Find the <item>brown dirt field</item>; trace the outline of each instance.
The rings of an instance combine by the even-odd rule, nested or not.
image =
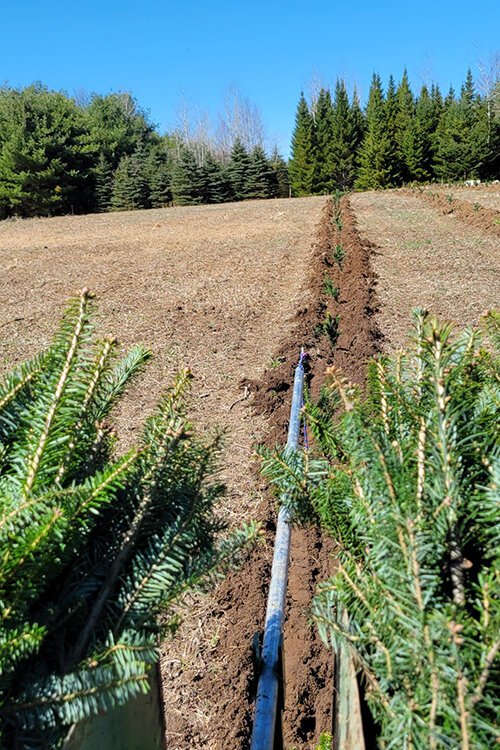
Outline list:
[[[361,237],[372,243],[372,268],[377,280],[376,289],[380,305],[377,324],[385,339],[385,348],[399,348],[405,342],[409,328],[411,310],[418,306],[426,308],[438,316],[461,325],[476,324],[483,310],[498,306],[500,285],[500,243],[493,235],[442,213],[406,191],[387,191],[376,193],[371,192],[355,194],[350,199]]]
[[[92,216],[4,222],[0,226],[0,326],[3,337],[2,370],[32,355],[49,342],[67,297],[83,286],[91,287],[100,301],[98,330],[118,334],[124,350],[134,343],[143,343],[152,347],[156,357],[144,376],[132,387],[116,416],[122,446],[129,445],[174,371],[188,364],[195,374],[191,413],[195,424],[202,428],[218,425],[226,429],[228,449],[222,459],[221,477],[229,488],[222,510],[233,524],[247,518],[265,518],[269,532],[267,540],[249,564],[211,596],[197,598],[176,642],[166,645],[162,662],[169,748],[239,748],[246,744],[251,718],[250,638],[262,625],[267,592],[274,514],[258,477],[252,447],[275,430],[278,440],[286,440],[286,402],[279,423],[253,406],[254,392],[274,358],[283,357],[290,373],[304,341],[296,320],[309,335],[317,310],[317,287],[312,282],[322,261],[320,245],[312,246],[325,198],[311,198]],[[331,696],[331,655],[321,653],[308,619],[308,604],[319,568],[325,576],[330,563],[317,532],[297,532],[290,576],[290,609],[298,624],[290,629],[288,653],[302,665],[296,680],[290,672],[289,706],[299,701],[291,721],[296,727],[299,747],[329,727]],[[315,653],[308,652],[307,643],[313,643]]]
[[[460,185],[440,186],[434,186],[427,188],[432,192],[438,192],[444,195],[451,194],[454,198],[465,201],[471,204],[477,203],[481,206],[492,209],[496,211],[500,211],[500,183],[471,186]]]
[[[409,194],[420,198],[437,209],[444,215],[449,215],[477,229],[500,238],[500,211],[481,201],[475,201],[474,194],[465,192],[476,188],[452,188],[435,190],[418,188],[403,189],[402,194]],[[490,191],[486,194],[490,200],[490,204],[497,203],[497,208],[500,208],[500,191]],[[462,199],[463,195],[467,200]]]

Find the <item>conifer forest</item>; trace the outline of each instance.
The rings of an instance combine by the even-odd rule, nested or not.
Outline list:
[[[500,73],[496,75],[475,78],[469,69],[459,90],[412,84],[406,69],[398,80],[374,74],[363,95],[343,79],[299,94],[289,152],[264,128],[258,112],[247,100],[235,99],[217,128],[180,110],[177,125],[163,133],[131,93],[69,95],[39,83],[0,90],[0,750],[435,750],[491,750],[500,744],[500,309]]]

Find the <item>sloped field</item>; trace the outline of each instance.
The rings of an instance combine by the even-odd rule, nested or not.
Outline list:
[[[365,360],[378,350],[400,347],[407,334],[411,309],[419,305],[460,324],[475,323],[485,308],[498,306],[500,283],[500,244],[494,223],[470,221],[427,201],[416,190],[355,194],[343,201],[341,238],[332,235],[332,217],[325,198],[292,199],[90,216],[0,223],[0,329],[2,340],[1,370],[31,355],[48,343],[67,297],[86,285],[99,295],[101,331],[116,333],[124,348],[139,342],[152,347],[156,358],[143,377],[130,390],[116,417],[123,447],[130,443],[170,377],[180,367],[189,365],[195,374],[191,414],[198,428],[225,428],[227,449],[221,459],[221,477],[229,487],[223,510],[232,524],[253,517],[265,521],[265,542],[241,571],[230,577],[212,596],[195,598],[177,641],[163,645],[162,668],[168,749],[240,750],[248,747],[254,684],[249,640],[263,624],[274,529],[275,510],[257,473],[253,447],[258,442],[285,441],[291,382],[300,345],[306,345],[310,354],[309,386],[317,394],[325,367],[334,360],[353,379],[362,381]],[[294,532],[285,641],[287,683],[285,713],[286,747],[313,750],[320,733],[331,728],[333,660],[308,624],[310,599],[316,583],[325,578],[332,563],[328,545],[315,530]],[[329,313],[340,316],[340,333],[334,355],[315,330],[328,306]],[[340,290],[335,301],[324,294],[325,273]],[[489,188],[484,207],[490,211],[499,205],[500,193]],[[332,251],[339,240],[347,254],[341,266],[332,261]]]

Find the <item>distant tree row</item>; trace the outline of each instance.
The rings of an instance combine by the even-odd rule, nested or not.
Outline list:
[[[474,178],[491,179],[500,177],[500,83],[497,79],[481,96],[476,90],[470,70],[458,97],[452,88],[444,99],[437,85],[423,86],[417,97],[412,93],[406,70],[398,87],[391,76],[385,93],[380,77],[374,73],[366,106],[362,111],[356,91],[350,101],[344,81],[338,81],[332,96],[330,90],[323,88],[313,103],[309,106],[302,93],[298,104],[289,165],[290,181],[293,194],[297,196],[355,188],[361,190],[391,187],[411,182],[424,182],[438,179],[449,181]]]
[[[0,89],[0,219],[14,215],[29,216],[95,212],[193,204],[255,198],[283,197],[289,194],[287,164],[275,149],[270,159],[261,146],[255,145],[250,151],[237,137],[230,152],[216,154],[192,140],[188,146],[179,133],[160,135],[130,94],[95,95],[82,103],[37,84],[20,90],[5,87]]]

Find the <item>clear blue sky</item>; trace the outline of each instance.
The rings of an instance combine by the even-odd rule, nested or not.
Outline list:
[[[415,90],[424,82],[437,81],[445,91],[451,83],[458,89],[470,65],[475,73],[476,57],[487,57],[500,48],[500,1],[381,0],[377,2],[318,0],[255,0],[249,2],[234,0],[114,0],[0,0],[0,82],[22,87],[36,80],[71,94],[80,89],[88,92],[131,91],[163,131],[172,127],[181,95],[213,114],[220,110],[226,89],[233,84],[259,107],[268,130],[286,154],[300,89],[307,91],[313,78],[330,85],[340,75],[351,85],[355,82],[364,98],[373,70],[380,73],[385,84],[391,71],[398,80],[405,65]]]

